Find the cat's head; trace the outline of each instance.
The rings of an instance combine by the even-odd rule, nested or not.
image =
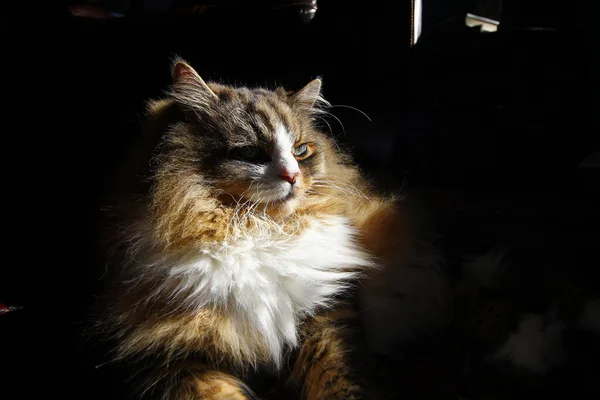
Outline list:
[[[256,204],[258,209],[280,210],[285,214],[291,214],[311,193],[311,189],[315,183],[321,182],[326,173],[326,159],[332,143],[313,127],[315,118],[322,104],[326,104],[320,95],[321,81],[317,78],[295,93],[278,89],[274,91],[260,89],[236,88],[220,84],[204,82],[191,66],[180,60],[175,62],[172,73],[173,87],[170,95],[184,117],[170,129],[161,148],[158,179],[172,187],[186,185],[192,187],[194,181],[199,186],[213,188],[222,202]]]

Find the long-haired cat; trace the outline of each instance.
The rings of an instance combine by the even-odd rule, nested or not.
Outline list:
[[[98,327],[116,343],[115,359],[134,362],[143,379],[139,390],[166,399],[244,399],[253,396],[252,376],[276,375],[308,399],[355,399],[365,395],[352,368],[349,324],[357,317],[348,298],[360,273],[378,264],[385,265],[412,245],[395,200],[377,196],[333,140],[319,131],[313,123],[326,103],[320,95],[321,81],[316,79],[297,92],[239,88],[204,82],[191,66],[178,59],[172,70],[173,86],[166,99],[150,103],[143,138],[137,143],[118,183],[113,205],[118,223],[113,259],[117,266]],[[381,315],[386,294],[376,279],[365,288],[362,298],[369,316]],[[437,299],[440,279],[428,271],[418,280],[420,288]],[[396,322],[377,332],[392,332],[385,340],[391,343]],[[390,324],[375,317],[372,325]]]

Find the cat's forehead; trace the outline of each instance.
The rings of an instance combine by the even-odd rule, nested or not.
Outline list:
[[[284,130],[290,137],[298,136],[300,128],[298,117],[287,102],[284,94],[262,89],[219,87],[218,92],[219,102],[222,108],[221,116],[225,118],[238,129],[233,129],[232,135],[253,135],[262,140],[274,140],[276,135]]]

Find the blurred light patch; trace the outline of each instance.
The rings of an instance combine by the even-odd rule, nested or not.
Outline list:
[[[422,28],[422,0],[413,0],[412,3],[411,15],[412,19],[411,24],[411,45],[415,45],[420,37]]]

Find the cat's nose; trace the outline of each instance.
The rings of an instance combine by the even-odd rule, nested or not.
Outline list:
[[[280,177],[284,180],[292,184],[294,184],[299,173],[298,171],[290,171],[284,168],[280,170]]]

